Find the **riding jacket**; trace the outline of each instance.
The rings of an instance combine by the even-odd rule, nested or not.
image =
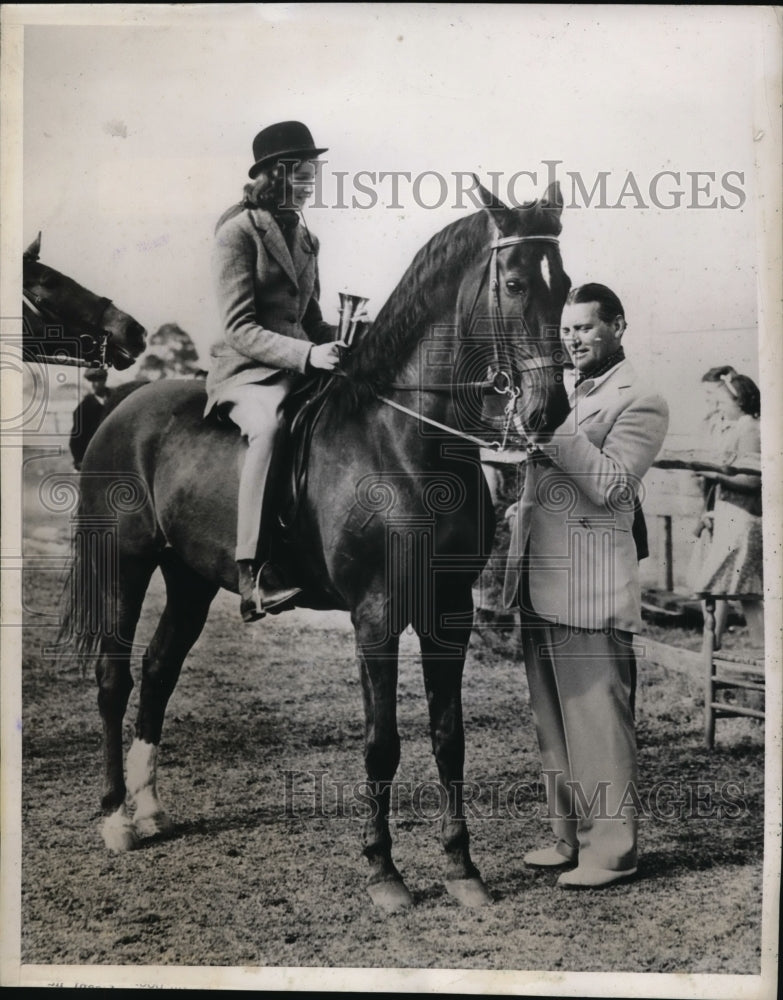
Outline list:
[[[269,381],[281,371],[305,373],[311,346],[332,339],[334,328],[323,320],[318,300],[319,288],[317,263],[318,241],[299,223],[292,234],[290,249],[273,215],[264,209],[244,207],[218,224],[213,250],[213,269],[224,335],[210,350],[211,363],[207,379],[207,413],[213,408],[221,391],[239,385]]]

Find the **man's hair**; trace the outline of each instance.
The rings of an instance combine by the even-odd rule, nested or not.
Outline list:
[[[704,382],[717,382],[722,381],[724,377],[729,375],[734,376],[738,374],[732,366],[728,365],[712,367],[703,375],[701,381]]]
[[[625,321],[625,312],[621,302],[617,295],[605,285],[598,283],[588,283],[575,287],[570,291],[566,300],[566,304],[582,304],[596,302],[599,308],[599,316],[602,321],[607,323],[612,322],[619,314]]]

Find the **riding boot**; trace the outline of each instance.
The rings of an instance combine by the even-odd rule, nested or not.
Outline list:
[[[255,582],[255,566],[253,560],[245,559],[237,560],[238,586],[240,597],[240,613],[244,622],[248,623],[259,620],[264,617],[266,612],[258,607]]]
[[[292,598],[301,592],[302,588],[289,585],[278,568],[270,562],[264,562],[258,575],[258,592],[264,612],[277,613],[282,610],[284,605],[288,605]]]

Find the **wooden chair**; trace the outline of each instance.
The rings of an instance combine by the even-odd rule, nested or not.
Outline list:
[[[714,745],[716,718],[744,716],[765,720],[765,711],[718,699],[718,692],[733,689],[738,689],[765,693],[763,650],[758,655],[715,648],[715,609],[717,601],[742,600],[763,600],[762,595],[750,594],[716,594],[703,592],[696,595],[704,602],[703,657],[705,676],[705,741],[708,748],[712,749]]]

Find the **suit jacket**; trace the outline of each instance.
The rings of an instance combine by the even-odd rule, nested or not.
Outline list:
[[[519,602],[519,585],[526,554],[532,610],[542,618],[577,627],[597,630],[610,627],[630,631],[641,630],[640,590],[637,553],[632,532],[635,505],[643,478],[660,450],[668,428],[668,406],[664,400],[639,381],[631,365],[625,360],[593,386],[579,386],[571,414],[543,448],[547,456],[528,461],[523,493],[514,516],[504,586],[504,599],[507,607]]]
[[[211,347],[211,363],[206,385],[208,396],[206,413],[214,406],[221,392],[237,385],[267,381],[281,371],[304,372],[312,344],[330,339],[333,328],[323,321],[318,301],[317,242],[314,236],[311,243],[301,224],[296,227],[291,252],[276,221],[269,212],[258,208],[244,208],[218,225],[213,250],[213,269],[225,338]]]

